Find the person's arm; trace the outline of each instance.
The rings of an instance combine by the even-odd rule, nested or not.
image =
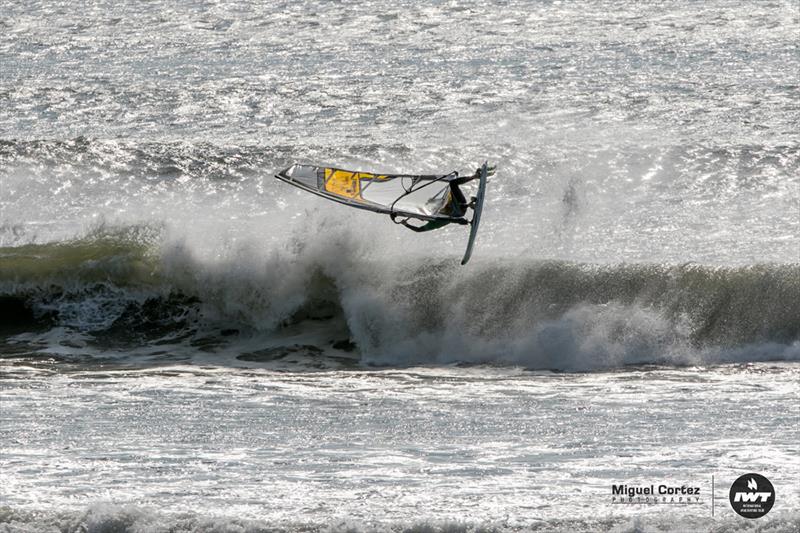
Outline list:
[[[460,185],[479,178],[483,167],[479,167],[474,174],[468,176],[458,177],[452,180],[448,180],[450,184]],[[487,169],[487,177],[494,175],[496,168],[495,166],[488,166]]]

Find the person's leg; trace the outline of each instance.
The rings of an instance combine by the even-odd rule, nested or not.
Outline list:
[[[466,210],[468,203],[458,185],[451,181],[449,184],[451,193],[453,197],[453,209],[454,211],[453,216],[460,217],[466,215]]]

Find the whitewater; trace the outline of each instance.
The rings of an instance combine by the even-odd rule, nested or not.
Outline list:
[[[153,2],[141,5],[99,1],[74,6],[46,1],[13,3],[0,9],[0,531],[421,531],[798,531],[800,520],[800,13],[796,2],[424,2]],[[272,175],[296,161],[385,173],[470,173],[486,160],[499,167],[489,186],[473,259],[460,267],[468,232],[461,226],[417,235],[378,215],[338,205],[281,183]],[[754,471],[775,485],[775,505],[766,517],[750,521],[733,513],[727,493],[736,477]],[[698,502],[619,503],[611,499],[614,484],[698,486]]]

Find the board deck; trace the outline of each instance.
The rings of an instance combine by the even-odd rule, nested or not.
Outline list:
[[[485,162],[481,168],[479,183],[472,219],[470,223],[470,232],[466,250],[460,265],[464,265],[470,260],[480,221],[485,195],[487,180],[488,162]]]

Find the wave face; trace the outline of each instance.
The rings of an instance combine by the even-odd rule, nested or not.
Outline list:
[[[471,269],[460,268],[454,259],[436,261],[420,258],[403,261],[384,260],[359,252],[357,240],[306,239],[301,246],[287,247],[257,259],[240,252],[235,258],[213,263],[203,262],[181,246],[162,242],[157,229],[131,228],[116,231],[100,230],[80,240],[0,249],[0,310],[7,339],[46,341],[52,348],[78,336],[85,351],[136,347],[139,354],[157,355],[182,344],[226,353],[239,344],[261,344],[262,360],[285,353],[278,348],[286,331],[304,330],[303,350],[333,355],[343,348],[363,363],[379,365],[438,364],[458,362],[512,364],[538,369],[589,370],[636,364],[693,364],[800,359],[800,265],[767,264],[739,267],[648,264],[599,265],[558,261],[478,260]]]

